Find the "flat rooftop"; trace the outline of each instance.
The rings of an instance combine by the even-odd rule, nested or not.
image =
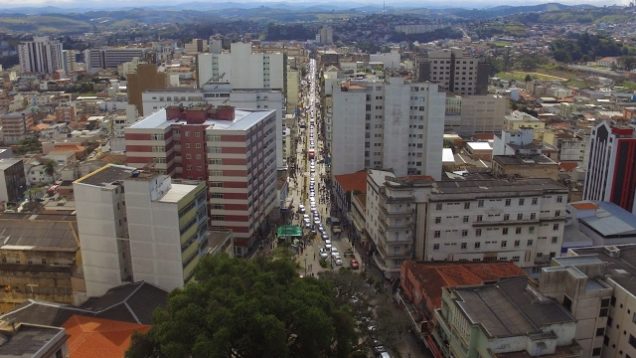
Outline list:
[[[235,109],[235,116],[233,120],[227,120],[209,119],[204,122],[203,125],[211,126],[214,129],[231,130],[245,130],[249,128],[272,114],[275,114],[276,110],[253,110]],[[166,128],[173,124],[187,124],[187,122],[180,120],[167,120],[166,109],[162,109],[153,113],[129,127],[129,129],[157,129]]]
[[[579,218],[580,222],[605,238],[617,238],[632,237],[636,236],[636,217],[629,212],[618,206],[612,203],[599,201],[594,201],[597,207],[593,215]]]
[[[6,159],[0,159],[0,170],[5,170],[19,162],[23,160],[20,159],[10,158]]]
[[[65,333],[63,328],[46,326],[41,326],[25,324],[21,324],[17,326],[16,332],[10,336],[4,333],[0,334],[0,358],[16,358],[33,357],[43,348],[52,343],[52,341],[59,340],[63,342]]]
[[[157,201],[167,203],[177,203],[187,195],[196,189],[198,187],[195,185],[183,184],[179,184],[171,183],[171,188]]]
[[[529,287],[527,278],[523,277],[503,279],[497,283],[480,286],[458,288],[454,289],[459,298],[454,301],[473,324],[481,324],[489,337],[506,337],[530,335],[534,333],[541,333],[543,327],[553,324],[575,322],[575,320],[562,305],[543,296]]]
[[[567,193],[567,188],[561,185],[552,179],[544,178],[528,178],[526,179],[494,179],[472,180],[460,180],[436,181],[434,193],[441,194],[458,194],[481,193],[499,193],[522,192],[534,191],[541,192],[549,190]]]
[[[532,165],[536,164],[541,165],[557,165],[559,164],[548,157],[542,154],[535,155],[529,155],[525,156],[519,155],[497,155],[493,156],[493,161],[499,163],[503,165]]]
[[[136,168],[121,165],[109,164],[92,172],[81,178],[77,179],[74,183],[103,187],[109,187],[113,185],[113,183],[126,179],[131,178],[133,172],[137,170]]]
[[[571,249],[578,261],[573,258],[567,257],[558,262],[565,266],[561,261],[574,265],[580,265],[597,263],[601,261],[607,263],[605,273],[606,277],[610,278],[629,292],[634,295],[636,294],[636,244],[630,244],[628,245],[603,246],[586,248]]]

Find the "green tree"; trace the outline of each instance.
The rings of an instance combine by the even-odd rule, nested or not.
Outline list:
[[[253,260],[240,260],[224,256],[204,257],[196,270],[195,280],[182,289],[175,290],[171,293],[166,306],[155,311],[153,326],[146,335],[135,335],[126,356],[130,358],[168,357],[348,357],[355,338],[352,316],[347,306],[337,305],[334,301],[335,289],[325,281],[309,278],[299,279],[296,266],[290,258],[279,256],[275,259],[260,257]]]

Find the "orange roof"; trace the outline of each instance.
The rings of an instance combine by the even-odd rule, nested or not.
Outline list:
[[[568,172],[570,172],[574,170],[578,167],[578,163],[576,162],[560,162],[559,165],[559,169]]]
[[[63,143],[59,144],[54,144],[54,149],[51,151],[58,152],[66,152],[70,151],[77,152],[83,152],[87,149],[83,146],[78,144],[68,143]]]
[[[98,318],[79,315],[72,315],[63,325],[69,337],[67,342],[70,358],[82,358],[86,357],[97,358],[109,358],[124,357],[125,353],[130,346],[132,334],[137,331],[146,333],[151,326],[126,322]]]
[[[575,208],[579,210],[591,210],[598,209],[598,205],[596,203],[590,202],[578,202],[574,203],[571,203],[570,205]]]
[[[42,123],[35,125],[32,128],[32,130],[37,131],[39,131],[50,128],[49,127],[49,125]]]
[[[479,285],[486,281],[494,281],[502,278],[520,276],[525,276],[525,272],[512,262],[506,262],[486,263],[482,262],[476,263],[416,263],[412,261],[407,261],[403,263],[407,270],[411,271],[420,283],[426,295],[435,308],[441,307],[442,288],[466,285]]]
[[[335,180],[340,186],[344,192],[350,192],[357,191],[362,193],[366,193],[367,187],[367,174],[366,170],[362,170],[357,172],[349,174],[337,175],[335,176]]]
[[[489,140],[494,139],[494,133],[476,133],[474,134],[473,135],[473,139],[478,140]]]

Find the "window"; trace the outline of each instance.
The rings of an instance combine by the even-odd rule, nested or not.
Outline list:
[[[506,199],[505,202],[505,206],[510,206],[511,204],[511,199]]]
[[[559,217],[561,213],[560,210],[556,210],[555,213],[555,217]]]
[[[438,224],[442,223],[441,222],[441,217],[436,217],[435,219],[435,223]]]
[[[475,234],[477,237],[480,237],[482,233],[482,230],[480,229],[476,229]]]
[[[467,247],[467,243],[463,242],[465,243],[461,243],[461,249],[466,249]]]
[[[480,248],[480,242],[475,242],[474,246],[476,250],[477,249]]]
[[[521,213],[517,214],[517,220],[523,220],[523,215],[524,214]]]
[[[538,199],[536,198],[532,198],[531,204],[533,205],[537,205],[538,203]]]
[[[504,239],[501,243],[501,247],[503,248],[507,247],[507,241],[505,240]]]
[[[552,239],[551,238],[553,244],[556,244],[558,242],[558,238],[557,236],[553,236]]]
[[[507,235],[508,233],[508,228],[503,228],[502,231],[502,235]]]
[[[510,220],[509,219],[509,214],[504,214],[503,220],[506,221]]]
[[[468,234],[468,230],[462,230],[462,237],[466,237]]]
[[[433,246],[433,250],[439,250],[439,244],[434,244]]]
[[[466,202],[465,204],[464,202],[464,209],[470,209],[470,202]]]
[[[610,299],[608,298],[606,298],[601,300],[601,307],[606,308],[604,307],[608,307],[610,303]]]
[[[515,240],[514,243],[514,247],[519,247],[520,245],[520,240]]]
[[[442,210],[443,206],[443,204],[441,203],[437,203],[436,206],[436,210]]]
[[[190,131],[185,131],[185,137],[189,137],[190,135]]]
[[[478,215],[477,218],[476,222],[477,220],[477,222],[481,222],[483,218],[483,216],[482,215]]]
[[[480,208],[484,206],[484,200],[479,200],[478,203],[478,207],[480,207]]]
[[[563,201],[563,197],[561,196],[557,196],[556,199],[557,203],[562,203]]]
[[[601,349],[600,347],[598,348],[594,348],[592,352],[592,356],[600,356],[601,354]]]
[[[636,338],[632,335],[630,333],[629,341],[630,345],[634,348],[636,348]]]
[[[560,230],[559,229],[559,224],[554,224],[553,226],[553,230],[556,231]]]
[[[616,300],[615,296],[612,296],[610,300],[610,304],[613,306],[615,306],[616,302]]]
[[[596,336],[603,336],[605,332],[604,328],[602,326],[601,328],[597,328],[596,332]]]
[[[515,227],[515,233],[517,234],[521,234],[522,229],[521,227],[517,227],[516,229]]]
[[[439,231],[434,231],[434,238],[439,238],[441,234],[441,232]]]
[[[571,312],[571,310],[572,302],[570,298],[564,295],[563,302],[562,304],[564,308]]]
[[[469,216],[464,216],[463,218],[463,222],[466,223],[469,221]]]
[[[608,315],[608,308],[601,308],[599,314],[600,317],[607,317]],[[636,346],[633,347],[636,348]]]
[[[527,246],[529,247],[533,245],[533,240],[531,239],[527,241]]]
[[[524,205],[525,201],[525,199],[524,198],[520,198],[519,201],[519,205],[522,206]]]
[[[535,220],[536,218],[536,213],[531,213],[530,218],[531,220]]]
[[[196,131],[198,132],[194,132],[194,136],[196,137],[200,137],[201,133],[202,132]]]
[[[534,226],[530,226],[528,229],[529,233],[532,234],[533,234],[535,229]]]

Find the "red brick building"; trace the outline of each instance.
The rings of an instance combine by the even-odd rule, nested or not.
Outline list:
[[[195,108],[169,107],[154,113],[125,129],[127,164],[139,168],[151,169],[177,178],[207,181],[209,190],[209,216],[212,229],[229,230],[234,233],[235,255],[244,256],[258,243],[259,233],[277,201],[276,188],[276,143],[275,134],[276,110],[260,111],[237,110],[228,106]]]

